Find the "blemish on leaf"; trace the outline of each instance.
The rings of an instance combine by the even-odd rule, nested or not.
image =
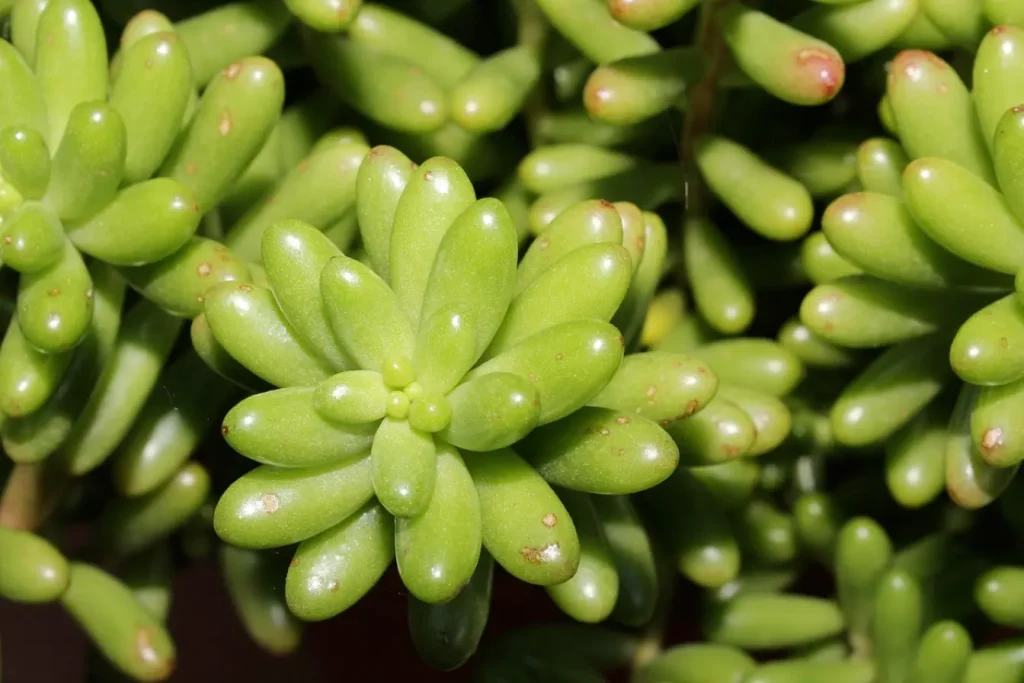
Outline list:
[[[227,423],[222,423],[221,430],[221,432],[223,436],[227,436],[230,432],[230,428]]]
[[[985,431],[981,443],[982,448],[988,451],[998,448],[1004,444],[1002,428],[994,427]]]
[[[556,543],[552,543],[538,548],[526,547],[520,548],[520,555],[528,562],[532,564],[539,565],[555,559],[559,556],[560,546]]]
[[[161,662],[161,657],[153,645],[153,641],[155,633],[153,628],[147,628],[143,627],[136,630],[135,637],[135,651],[138,659],[147,664],[156,664]]]
[[[221,136],[225,136],[229,135],[233,127],[231,115],[229,110],[225,109],[221,114],[218,121],[218,131]]]
[[[842,86],[845,76],[845,67],[841,58],[835,53],[818,48],[807,48],[797,52],[795,59],[798,67],[807,69],[812,77],[820,87],[820,95],[825,99],[832,99]]]

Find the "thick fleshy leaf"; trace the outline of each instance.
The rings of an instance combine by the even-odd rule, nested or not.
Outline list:
[[[411,360],[415,342],[413,330],[401,308],[399,300],[383,280],[367,266],[345,256],[336,256],[325,265],[320,276],[320,288],[328,321],[336,338],[346,353],[351,356],[359,367],[366,370],[381,371],[386,363],[396,359]]]
[[[623,342],[620,332],[607,322],[578,320],[553,326],[477,367],[467,375],[467,380],[496,372],[509,372],[529,380],[537,389],[541,401],[539,424],[545,424],[565,416],[584,405],[601,391],[617,370],[622,360]]]

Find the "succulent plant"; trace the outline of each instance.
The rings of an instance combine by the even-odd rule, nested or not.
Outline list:
[[[705,366],[671,354],[624,356],[624,336],[610,321],[615,315],[632,322],[653,289],[650,278],[635,277],[649,257],[657,275],[664,252],[663,227],[654,215],[600,201],[583,202],[557,219],[517,264],[517,236],[511,218],[499,199],[477,199],[466,173],[450,159],[433,158],[418,167],[393,147],[371,149],[358,171],[356,211],[369,266],[345,255],[316,229],[295,220],[275,223],[262,234],[262,258],[270,288],[225,283],[207,293],[204,330],[247,371],[278,388],[246,398],[227,413],[221,430],[231,447],[262,465],[239,479],[221,496],[213,522],[220,537],[241,547],[270,548],[300,543],[285,581],[289,608],[304,620],[320,620],[340,613],[368,591],[394,559],[411,594],[422,603],[444,604],[473,582],[482,546],[502,567],[521,580],[547,586],[565,584],[588,559],[588,543],[598,527],[586,496],[553,491],[545,480],[565,489],[602,494],[632,493],[662,481],[677,463],[677,447],[659,425],[700,410],[715,391],[715,377]]]
[[[263,651],[283,657],[299,649],[305,622],[331,618],[363,598],[393,564],[408,593],[408,628],[419,656],[436,669],[460,668],[480,646],[480,680],[605,680],[607,670],[630,668],[636,681],[711,679],[745,683],[802,681],[1008,683],[1020,678],[1020,643],[991,643],[993,627],[1020,629],[1024,576],[1013,542],[1022,536],[1016,413],[1021,384],[1019,147],[1024,16],[1014,0],[869,0],[757,3],[734,0],[244,1],[0,0],[0,105],[1,413],[0,598],[27,603],[60,603],[90,637],[90,680],[166,680],[175,668],[172,579],[186,564],[215,564],[240,625]],[[503,573],[542,590],[575,625],[548,624],[502,635],[489,613]],[[705,640],[661,650],[677,605]]]

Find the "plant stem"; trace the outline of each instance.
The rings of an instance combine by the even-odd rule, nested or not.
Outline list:
[[[517,43],[531,49],[539,60],[543,61],[544,51],[550,28],[546,18],[537,6],[534,0],[514,0],[513,4],[517,15]],[[540,117],[547,111],[548,107],[542,82],[539,81],[525,104],[524,114],[531,148],[539,145],[538,125]]]
[[[698,139],[712,131],[716,109],[720,80],[724,70],[727,53],[718,24],[718,16],[720,9],[732,0],[703,0],[696,44],[708,60],[705,78],[691,89],[684,118],[681,154],[685,176],[684,201],[688,217],[699,217],[707,212],[707,189],[703,182],[695,161],[695,145]]]
[[[68,482],[67,478],[40,464],[18,464],[12,469],[0,501],[0,526],[30,531],[34,531],[41,527],[54,510],[60,497]]]
[[[643,673],[646,667],[662,653],[666,629],[672,613],[675,573],[674,565],[669,558],[670,554],[663,549],[660,543],[652,539],[655,553],[658,594],[655,610],[650,620],[641,630],[635,652],[631,662],[631,682],[635,683],[643,679]]]

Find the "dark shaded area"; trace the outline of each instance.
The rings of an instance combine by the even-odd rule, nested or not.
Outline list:
[[[472,679],[473,661],[454,673],[435,672],[420,661],[411,643],[406,622],[407,596],[393,568],[364,600],[338,618],[307,626],[302,647],[294,655],[281,659],[266,654],[248,639],[232,609],[215,562],[211,558],[178,572],[169,627],[178,647],[178,667],[170,681],[196,683],[239,681],[250,683],[278,683],[285,681],[318,683],[365,675],[384,680],[456,683]],[[0,642],[4,683],[85,683],[86,638],[58,606],[29,606],[0,601]],[[563,619],[542,589],[525,585],[496,570],[492,613],[484,643],[517,626]]]

